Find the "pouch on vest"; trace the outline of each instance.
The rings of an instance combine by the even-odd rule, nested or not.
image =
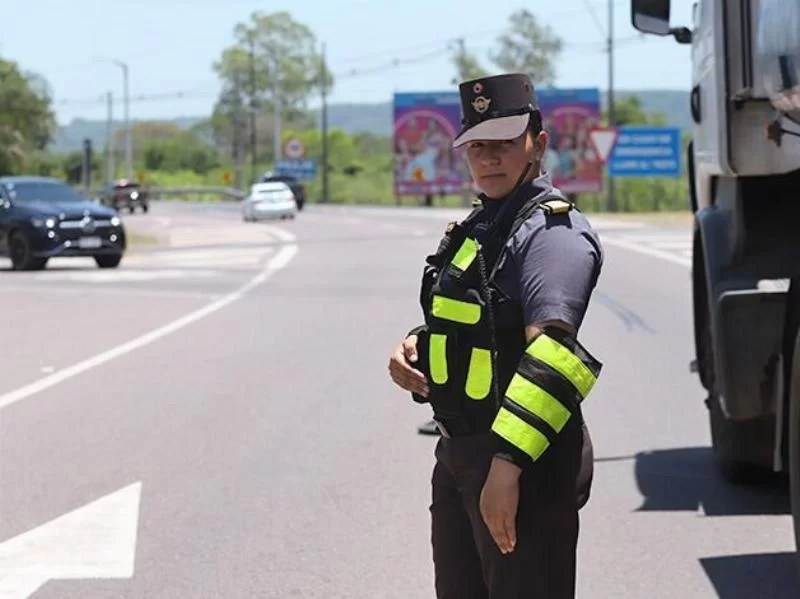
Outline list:
[[[581,466],[578,475],[576,484],[577,500],[578,511],[588,503],[591,493],[593,479],[594,465],[594,458],[592,441],[587,426],[585,422],[581,422],[582,436],[582,443]]]
[[[453,336],[442,332],[432,332],[426,328],[418,333],[417,347],[418,363],[414,366],[425,375],[428,383],[429,394],[427,398],[412,394],[415,401],[419,403],[428,403],[432,406],[435,415],[445,418],[454,418],[462,413],[463,389],[459,389],[460,381],[463,381],[462,370],[459,360],[456,341]]]

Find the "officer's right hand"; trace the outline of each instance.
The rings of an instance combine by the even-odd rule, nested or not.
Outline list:
[[[410,335],[395,350],[390,359],[388,367],[392,380],[403,389],[427,398],[429,391],[425,375],[411,366],[418,358],[416,347],[417,341],[417,335]]]

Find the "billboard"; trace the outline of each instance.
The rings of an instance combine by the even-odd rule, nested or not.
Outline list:
[[[464,182],[471,178],[460,149],[453,150],[452,143],[461,127],[460,101],[458,92],[408,92],[394,94],[394,122],[393,145],[395,194],[400,195],[418,195],[458,194],[462,193]]]
[[[589,138],[589,130],[600,125],[600,93],[598,89],[592,88],[566,89],[544,88],[536,90],[536,98],[542,113],[544,129],[549,133],[549,143],[543,167],[551,175],[554,185],[566,193],[585,193],[602,191],[604,165],[595,152]]]
[[[416,92],[394,93],[394,123],[393,144],[395,193],[399,195],[462,194],[465,183],[471,180],[462,149],[452,150],[452,142],[460,129],[461,112],[459,94],[455,92]],[[600,124],[600,91],[594,88],[565,89],[545,88],[536,91],[536,99],[542,112],[544,128],[549,134],[550,140],[543,167],[552,177],[555,185],[566,193],[602,192],[604,164],[598,158],[589,139],[589,131]]]

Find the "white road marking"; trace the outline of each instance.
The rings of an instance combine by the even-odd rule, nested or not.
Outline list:
[[[27,599],[50,580],[128,578],[133,577],[135,560],[142,482],[137,482],[4,542],[0,544],[0,599]]]
[[[201,308],[160,327],[131,340],[22,387],[0,396],[0,410],[63,382],[154,342],[210,315],[239,300],[256,287],[264,282],[278,270],[285,267],[298,252],[298,246],[292,242],[297,238],[292,234],[275,228],[275,235],[286,243],[266,265],[261,272],[237,290]]]
[[[3,284],[0,288],[0,293],[29,293],[39,295],[51,295],[55,294],[78,295],[121,295],[127,297],[161,297],[213,300],[220,298],[223,294],[217,293],[172,290],[166,289],[140,289],[128,287],[97,287],[90,290],[83,286],[65,286],[21,285],[16,286]]]
[[[219,272],[212,270],[149,269],[134,270],[129,268],[116,271],[94,270],[80,270],[37,274],[33,278],[37,280],[56,280],[79,281],[93,283],[126,282],[135,282],[165,279],[198,278],[209,278],[219,275]]]
[[[691,267],[692,262],[691,258],[682,256],[677,254],[632,242],[622,238],[617,238],[603,237],[600,244],[613,246],[628,250],[683,266],[687,268]]]

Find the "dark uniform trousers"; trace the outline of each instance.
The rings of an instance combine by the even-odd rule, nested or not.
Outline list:
[[[590,468],[593,461],[591,442],[587,430],[573,417],[561,432],[558,439],[532,467],[523,471],[520,477],[520,493],[516,521],[517,545],[512,553],[504,555],[500,552],[482,518],[479,506],[480,496],[493,456],[493,441],[489,433],[460,437],[440,438],[436,448],[436,464],[432,475],[431,534],[437,599],[573,599],[575,595],[576,557],[579,523],[576,483],[581,466]]]

